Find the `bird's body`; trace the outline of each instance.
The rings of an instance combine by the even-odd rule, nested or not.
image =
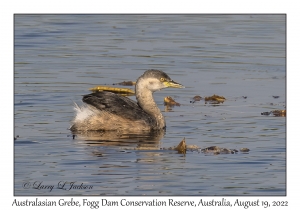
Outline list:
[[[134,101],[126,97],[120,95],[105,91],[93,93],[83,96],[83,101],[85,105],[81,107],[75,105],[76,115],[73,121],[73,125],[69,128],[73,131],[118,130],[125,130],[131,132],[147,131],[163,129],[166,127],[165,119],[154,101],[152,93],[163,88],[170,87],[181,88],[183,86],[171,80],[169,76],[163,72],[158,70],[148,70],[137,80],[135,89],[137,102]]]

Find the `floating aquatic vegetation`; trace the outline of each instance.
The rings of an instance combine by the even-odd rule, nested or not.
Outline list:
[[[172,97],[168,96],[164,98],[165,113],[166,112],[167,112],[171,111],[174,106],[180,106],[180,103],[177,103]]]
[[[240,152],[249,152],[251,150],[247,148],[242,148],[241,147]]]
[[[170,96],[168,96],[164,98],[164,105],[167,106],[180,106],[180,103],[178,103]]]
[[[217,146],[212,146],[205,148],[201,150],[201,152],[206,153],[212,153],[216,155],[219,154],[234,154],[238,152],[237,150],[233,149],[221,148]]]
[[[183,138],[180,143],[176,146],[171,147],[167,148],[162,148],[160,149],[167,150],[174,150],[178,151],[178,153],[182,154],[186,154],[187,147],[186,143],[185,138]]]
[[[239,151],[241,152],[248,152],[251,150],[247,148],[242,148],[238,151],[237,149],[219,148],[221,147],[215,146],[211,146],[203,149],[201,149],[201,152],[207,154],[211,153],[215,155],[222,154],[235,154],[239,152]]]
[[[251,150],[247,148],[241,148],[240,150],[234,149],[223,148],[216,146],[212,146],[201,149],[196,145],[187,145],[185,139],[185,138],[177,145],[179,146],[176,146],[168,148],[167,149],[168,150],[174,150],[178,151],[178,153],[182,154],[186,154],[186,151],[197,151],[206,154],[212,154],[216,155],[221,154],[235,154],[239,152],[239,151],[245,153],[249,152]],[[161,149],[166,149],[165,147]]]
[[[286,115],[286,110],[272,110],[274,111],[266,112],[262,112],[261,115],[271,115],[271,114],[275,116],[281,117],[285,117]]]
[[[178,151],[178,153],[182,154],[186,154],[186,146],[185,137],[178,145],[178,146],[174,149]]]
[[[111,92],[125,96],[131,96],[135,95],[135,93],[132,89],[126,88],[120,88],[105,86],[95,86],[95,87],[88,89],[91,91],[95,92],[102,91],[106,91]]]
[[[186,145],[186,149],[190,151],[192,151],[199,150],[201,148],[196,145]]]
[[[205,102],[209,102],[213,104],[217,104],[222,103],[227,99],[225,97],[217,95],[214,94],[213,96],[205,97]]]
[[[280,116],[285,117],[286,115],[286,110],[276,110],[272,111],[273,115],[276,116]]]
[[[199,101],[203,98],[201,96],[197,95],[195,96],[194,96],[192,101],[189,102],[192,103],[196,103],[194,102]]]
[[[113,84],[113,85],[117,85],[128,86],[133,86],[137,83],[136,82],[130,81],[124,81],[122,82]]]
[[[272,110],[271,112],[262,112],[261,115],[268,115],[272,114]]]

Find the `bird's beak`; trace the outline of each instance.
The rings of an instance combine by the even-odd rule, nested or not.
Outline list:
[[[178,88],[186,88],[184,86],[179,83],[176,82],[172,80],[168,81],[164,82],[164,83],[167,87]]]

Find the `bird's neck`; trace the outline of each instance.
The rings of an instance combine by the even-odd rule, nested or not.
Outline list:
[[[157,106],[154,100],[152,91],[151,91],[144,86],[142,85],[137,84],[136,87],[136,96],[139,106],[154,119],[156,120],[157,126],[160,130],[161,129],[165,127],[165,120],[160,110]]]

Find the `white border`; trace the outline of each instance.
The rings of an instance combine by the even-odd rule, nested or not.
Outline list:
[[[261,200],[263,199],[270,202],[274,200],[289,200],[289,208],[296,207],[298,196],[297,191],[299,182],[297,178],[299,174],[298,151],[297,145],[299,141],[298,133],[299,125],[296,120],[299,114],[298,101],[299,96],[297,92],[299,85],[299,78],[297,72],[299,72],[299,26],[300,18],[297,10],[296,1],[289,2],[269,0],[267,1],[258,0],[244,1],[237,0],[233,1],[187,1],[164,1],[160,0],[142,1],[104,1],[59,1],[55,0],[49,1],[11,1],[3,0],[1,6],[1,73],[1,108],[5,115],[1,119],[1,129],[4,134],[1,139],[2,141],[1,164],[1,183],[0,187],[1,203],[6,209],[12,208],[12,203],[14,199],[22,200],[26,197],[13,197],[13,100],[13,14],[18,13],[207,13],[278,13],[287,14],[287,110],[288,108],[287,121],[287,197],[257,197]],[[200,197],[176,197],[173,199],[183,200],[188,199],[197,202]],[[60,197],[42,197],[41,199],[55,200],[58,201]],[[148,197],[143,198],[139,197],[130,197],[130,199],[141,200],[148,200]],[[255,200],[255,197],[240,197],[241,200]],[[203,197],[207,200],[214,199],[222,199],[222,197]],[[121,197],[110,197],[113,200],[121,200]],[[168,197],[156,197],[161,200],[170,198]],[[76,197],[74,199],[80,201],[84,198]],[[90,200],[102,199],[95,197],[91,197]],[[230,197],[226,200],[235,200],[235,197]],[[28,199],[32,200],[36,197],[29,197]],[[72,207],[62,207],[65,209]]]

